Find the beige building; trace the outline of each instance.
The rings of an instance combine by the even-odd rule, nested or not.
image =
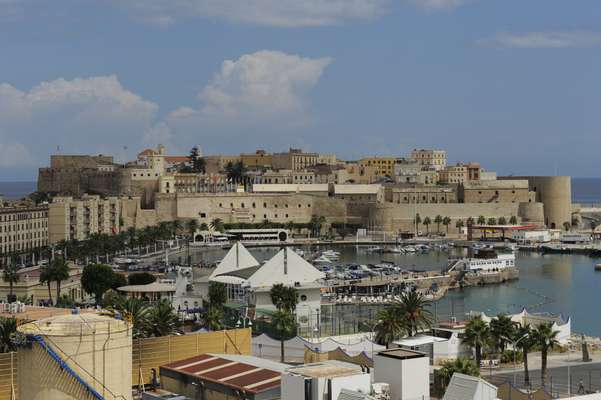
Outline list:
[[[318,162],[319,155],[316,153],[306,153],[299,149],[295,149],[291,148],[287,153],[274,153],[272,156],[272,167],[276,170],[284,169],[296,171],[303,170],[315,166]]]
[[[0,254],[5,254],[13,252],[20,252],[48,245],[48,205],[43,205],[35,206],[30,206],[0,207]]]
[[[468,169],[466,165],[460,163],[453,166],[448,166],[445,168],[438,171],[440,184],[451,184],[456,185],[464,183],[468,180]]]
[[[48,215],[48,235],[50,243],[56,243],[62,240],[86,240],[94,233],[114,234],[118,233],[120,229],[120,200],[116,197],[111,197],[103,199],[98,196],[93,196],[87,195],[78,200],[68,197],[56,197],[49,206]]]
[[[40,283],[41,268],[37,266],[18,269],[19,281],[13,285],[13,294],[20,298],[26,298],[32,302],[36,306],[40,301],[47,302],[49,299],[48,287],[46,283]],[[61,282],[61,296],[66,295],[71,299],[78,302],[88,299],[89,297],[83,290],[81,286],[81,279],[82,269],[73,267],[69,269],[69,278]],[[0,298],[5,299],[10,292],[9,284],[0,279]],[[56,301],[56,283],[53,281],[50,287],[52,297],[54,304]]]
[[[409,187],[395,186],[385,188],[385,199],[387,202],[399,204],[436,204],[457,203],[457,191],[449,187],[431,186],[413,186]]]
[[[233,164],[242,160],[240,156],[216,155],[212,155],[203,157],[206,163],[205,168],[205,172],[208,174],[217,174],[223,172],[228,164],[231,163]]]
[[[446,151],[442,150],[426,149],[413,149],[411,153],[411,158],[419,162],[422,166],[434,169],[438,171],[444,169],[447,165],[447,158]]]
[[[243,153],[240,155],[240,159],[245,167],[249,169],[268,169],[272,168],[272,161],[273,163],[272,155],[268,153],[264,150],[258,149],[255,153],[251,153],[247,154]]]
[[[459,201],[463,203],[522,203],[535,202],[536,194],[529,191],[528,180],[505,180],[481,181],[469,181],[465,182],[459,186]]]

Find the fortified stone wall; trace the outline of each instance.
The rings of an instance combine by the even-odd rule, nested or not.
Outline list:
[[[476,219],[481,215],[487,219],[504,217],[508,220],[513,216],[518,217],[518,221],[539,224],[543,224],[542,204],[532,203],[498,203],[454,204],[413,204],[409,205],[385,203],[372,209],[369,218],[370,224],[377,226],[381,229],[388,232],[413,231],[415,216],[418,212],[422,220],[428,216],[432,222],[429,228],[431,232],[436,230],[436,226],[433,222],[437,215],[452,218],[449,227],[449,232],[457,232],[455,225],[458,220],[466,221],[470,217]],[[426,232],[425,225],[420,225],[419,230]],[[440,231],[445,232],[447,228],[441,224]]]
[[[564,222],[571,222],[572,215],[571,186],[571,178],[567,176],[526,176],[522,177],[505,177],[499,179],[524,179],[528,180],[530,190],[536,193],[536,201],[544,204],[544,223],[550,228],[561,228]]]

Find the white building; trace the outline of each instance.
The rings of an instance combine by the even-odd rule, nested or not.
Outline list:
[[[496,252],[488,250],[479,250],[475,256],[470,258],[450,259],[448,264],[447,271],[459,270],[474,271],[495,271],[516,266],[515,263],[515,256],[513,253],[503,254],[497,254]]]
[[[422,334],[394,341],[393,344],[407,350],[419,351],[429,356],[431,364],[436,365],[440,365],[446,361],[450,360],[454,360],[460,357],[472,356],[472,351],[470,347],[462,344],[460,336],[464,331],[465,327],[457,327],[455,328],[433,328],[429,335]]]
[[[371,381],[369,372],[365,371],[358,365],[331,360],[322,362],[302,365],[295,367],[288,368],[281,378],[281,388],[282,400],[336,400],[344,389],[365,394],[370,394],[371,390]]]
[[[423,353],[399,348],[395,349],[382,351],[374,355],[374,382],[383,382],[390,384],[390,400],[401,400],[430,399],[429,357]]]
[[[551,235],[549,230],[540,229],[542,230],[514,230],[512,234],[512,239],[519,243],[547,243],[551,241]]]

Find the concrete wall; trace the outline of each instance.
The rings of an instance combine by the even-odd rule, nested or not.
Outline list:
[[[391,400],[410,400],[429,399],[430,394],[429,389],[429,359],[426,355],[418,358],[401,359],[374,354],[374,383],[389,383],[390,389]]]
[[[565,176],[548,176],[546,177],[538,176],[523,177],[528,180],[529,184],[530,190],[536,193],[536,201],[544,204],[544,221],[547,226],[552,229],[556,228],[561,229],[564,222],[571,222],[572,203],[571,200],[572,195],[571,188],[571,177]]]

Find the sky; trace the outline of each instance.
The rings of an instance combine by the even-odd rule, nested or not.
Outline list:
[[[479,161],[485,169],[504,174],[598,176],[601,151],[601,0],[70,0],[0,0],[0,181],[35,180],[38,168],[49,165],[49,154],[113,154],[118,161],[133,159],[142,149],[164,143],[168,154],[187,154],[192,146],[199,145],[204,154],[237,154],[256,150],[285,151],[290,147],[338,155],[342,160],[378,155],[405,156],[414,148],[444,148],[451,163]]]

